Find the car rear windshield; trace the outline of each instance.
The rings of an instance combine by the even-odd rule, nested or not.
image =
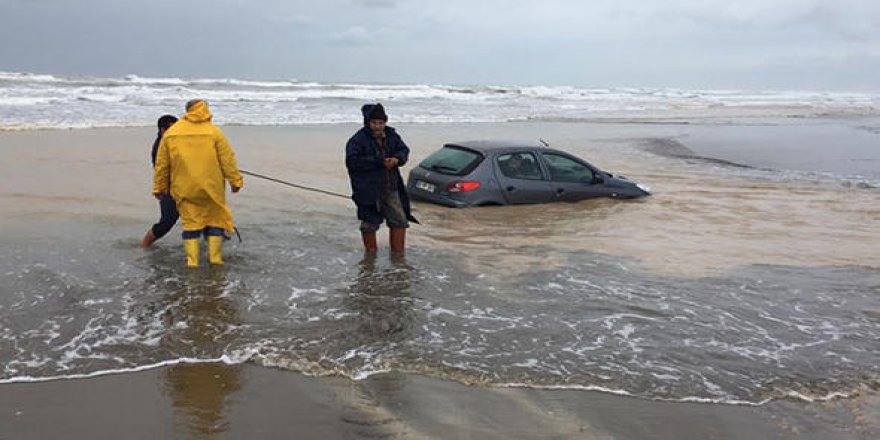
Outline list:
[[[419,166],[423,168],[444,174],[457,175],[463,175],[471,171],[482,159],[482,155],[474,151],[452,146],[446,146],[432,154],[422,161]]]

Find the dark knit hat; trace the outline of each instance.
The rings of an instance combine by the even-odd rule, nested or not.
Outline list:
[[[165,114],[158,119],[157,123],[158,129],[168,128],[176,122],[177,122],[178,118],[174,116],[169,114]]]
[[[361,110],[364,117],[364,124],[369,126],[369,121],[372,120],[379,119],[387,122],[388,117],[381,103],[377,103],[375,104],[366,104],[362,106]]]

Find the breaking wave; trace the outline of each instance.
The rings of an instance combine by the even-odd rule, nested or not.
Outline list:
[[[40,74],[21,72],[0,72],[0,130],[151,126],[158,114],[179,113],[182,103],[194,97],[206,98],[215,106],[215,119],[222,124],[277,125],[360,122],[359,103],[379,100],[393,106],[393,121],[398,122],[431,123],[492,122],[536,120],[604,120],[616,118],[644,119],[681,116],[711,119],[715,118],[756,116],[805,117],[830,114],[871,115],[880,113],[880,95],[867,93],[788,91],[702,90],[631,88],[584,88],[565,86],[459,86],[452,85],[324,83],[292,79],[270,80],[259,79],[148,77],[133,75],[107,78]]]

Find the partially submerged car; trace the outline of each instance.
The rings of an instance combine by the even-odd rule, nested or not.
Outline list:
[[[546,203],[563,201],[570,202],[599,197],[622,198],[634,198],[650,195],[650,188],[617,175],[602,170],[568,153],[538,144],[531,144],[496,141],[472,141],[447,144],[427,157],[416,167],[411,170],[408,178],[407,189],[411,198],[454,207]]]

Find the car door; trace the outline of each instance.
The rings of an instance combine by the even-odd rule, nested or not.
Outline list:
[[[496,169],[496,175],[503,194],[509,204],[525,204],[554,202],[556,199],[535,154],[530,152],[515,152],[496,155],[493,161]],[[519,164],[514,166],[515,161]]]
[[[557,200],[561,201],[572,202],[589,198],[606,196],[610,194],[597,171],[583,162],[567,155],[542,151],[541,156],[548,170],[551,189]]]

